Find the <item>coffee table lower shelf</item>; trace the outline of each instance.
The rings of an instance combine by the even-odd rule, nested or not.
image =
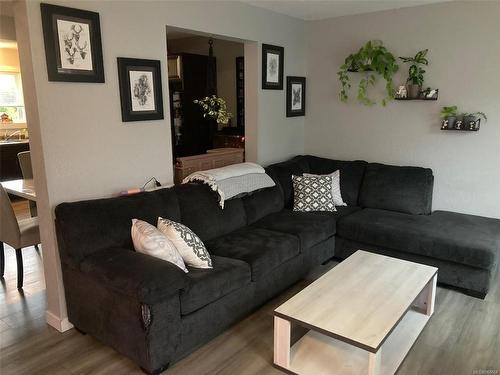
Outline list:
[[[303,375],[340,374],[350,374],[354,375],[365,374],[394,374],[429,320],[430,316],[410,308],[379,349],[377,355],[380,359],[380,364],[376,367],[370,362],[370,358],[373,354],[363,349],[330,337],[316,331],[311,330],[291,347],[290,354],[290,365],[287,369],[278,365],[274,365],[288,373]]]

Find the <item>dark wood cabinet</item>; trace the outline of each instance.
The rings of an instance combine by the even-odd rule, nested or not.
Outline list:
[[[0,180],[2,181],[18,179],[22,179],[22,173],[19,164],[18,160],[17,155],[20,152],[29,150],[29,142],[14,142],[12,143],[0,143]]]
[[[192,101],[196,99],[201,99],[208,95],[209,79],[216,80],[215,76],[208,77],[209,61],[212,65],[215,74],[216,58],[202,55],[182,53],[175,60],[178,65],[177,71],[181,71],[183,74],[177,74],[169,78],[172,129],[173,139],[173,145],[174,161],[176,157],[204,154],[209,149],[213,148],[214,135],[217,129],[217,124],[212,120],[203,117],[203,112],[200,106]],[[181,124],[176,132],[175,125],[175,121]],[[169,59],[174,61],[174,56],[170,56]],[[174,135],[180,131],[180,137]]]
[[[244,129],[245,123],[245,106],[244,108],[245,100],[245,96],[244,63],[244,57],[242,56],[236,58],[236,90],[237,110],[236,119],[238,127]]]

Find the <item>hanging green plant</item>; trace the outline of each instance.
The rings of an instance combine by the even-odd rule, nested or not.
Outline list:
[[[348,93],[351,87],[349,72],[360,72],[364,73],[364,77],[359,81],[357,98],[360,103],[367,105],[374,105],[376,102],[368,97],[367,92],[369,85],[374,86],[377,78],[376,75],[380,75],[386,82],[386,96],[381,102],[385,106],[388,100],[394,99],[395,91],[393,84],[393,75],[398,71],[399,67],[393,54],[388,51],[381,41],[378,40],[368,41],[358,52],[348,56],[337,74],[341,83],[340,99],[345,103],[348,99]]]

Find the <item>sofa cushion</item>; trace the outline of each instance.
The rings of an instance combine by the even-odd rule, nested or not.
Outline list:
[[[265,229],[297,236],[300,240],[301,248],[303,250],[307,249],[320,242],[336,234],[336,212],[299,212],[285,209],[279,212],[271,214],[253,224],[254,227]]]
[[[276,186],[260,190],[242,197],[242,200],[245,208],[247,219],[247,223],[250,224],[271,213],[281,211],[284,206],[283,195],[280,186],[276,185]]]
[[[432,205],[433,183],[434,179],[431,169],[416,167],[406,167],[394,166],[372,163],[367,166],[360,194],[360,206],[365,207],[383,209],[418,215],[427,214],[431,213]]]
[[[79,265],[79,270],[87,277],[119,295],[125,295],[136,301],[153,305],[179,293],[187,284],[187,274],[174,264],[145,254],[122,248],[109,248],[92,254],[85,258]],[[82,301],[82,304],[92,303],[91,298],[93,291],[88,289],[89,300]]]
[[[329,174],[337,170],[340,170],[340,186],[343,200],[350,206],[354,206],[358,205],[358,198],[367,162],[363,161],[347,161],[328,159],[310,155],[307,155],[303,157],[308,163],[310,173],[323,175],[325,174]]]
[[[120,247],[133,249],[131,230],[132,219],[137,218],[156,226],[156,220],[160,216],[177,221],[180,221],[180,210],[174,189],[168,188],[126,196],[59,204],[55,209],[59,248],[62,261],[67,264],[77,264],[87,256],[95,252],[112,247]]]
[[[496,264],[500,247],[500,220],[444,211],[437,211],[430,215],[413,215],[384,210],[372,209],[365,209],[345,217],[338,223],[337,230],[339,236],[343,238],[386,248],[440,259],[484,269],[492,269]]]
[[[299,242],[297,237],[289,234],[281,233],[259,228],[246,227],[239,230],[212,240],[208,241],[206,245],[210,253],[220,256],[242,260],[250,265],[252,273],[252,280],[255,281],[267,274],[284,262],[298,255],[299,253]]]
[[[242,200],[239,198],[232,199],[225,201],[224,210],[220,207],[218,201],[219,197],[208,185],[195,183],[178,185],[174,187],[178,198],[181,216],[181,222],[188,227],[199,236],[202,242],[228,233],[245,226],[247,222],[246,215]]]
[[[270,165],[266,169],[267,172],[275,181],[281,187],[284,200],[284,207],[289,208],[293,207],[293,196],[292,175],[300,176],[304,173],[309,173],[309,165],[303,156],[297,156],[287,161]]]
[[[188,285],[182,290],[180,295],[181,307],[181,314],[186,315],[248,284],[251,280],[250,266],[246,263],[240,260],[217,256],[212,257],[213,268],[209,269],[189,268],[189,272],[186,276],[188,280]]]

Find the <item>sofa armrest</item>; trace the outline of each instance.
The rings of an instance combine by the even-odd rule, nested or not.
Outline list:
[[[188,280],[184,272],[172,263],[124,248],[113,248],[99,251],[85,258],[80,264],[80,271],[118,293],[124,294],[136,299],[141,303],[152,304],[174,295],[187,285]]]

